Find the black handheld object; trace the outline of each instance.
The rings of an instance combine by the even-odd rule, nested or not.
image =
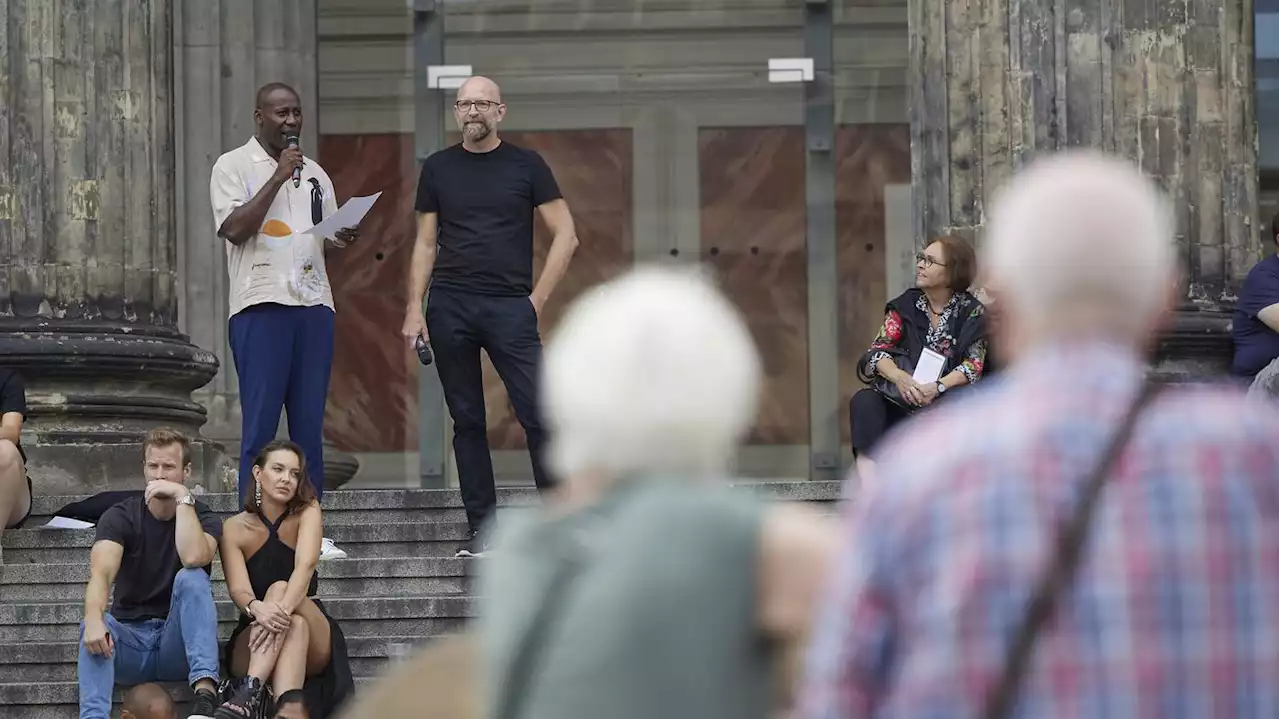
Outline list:
[[[422,365],[427,366],[433,363],[433,354],[429,344],[420,334],[415,339],[414,346]]]
[[[286,135],[286,140],[288,148],[297,148],[299,145],[299,137],[295,134]],[[301,176],[301,166],[294,168],[292,178],[293,185],[296,189],[300,186]]]

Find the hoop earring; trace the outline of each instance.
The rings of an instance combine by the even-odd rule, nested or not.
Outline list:
[[[256,481],[255,482],[254,496],[255,504],[260,506],[261,502],[261,486],[260,482]]]

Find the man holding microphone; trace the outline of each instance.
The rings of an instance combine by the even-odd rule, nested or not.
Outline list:
[[[411,345],[429,339],[454,427],[453,444],[469,527],[467,546],[457,552],[461,557],[482,556],[486,546],[478,533],[497,505],[493,469],[487,438],[480,350],[485,349],[506,388],[516,415],[526,433],[535,483],[542,490],[553,486],[542,461],[545,442],[536,389],[542,349],[537,323],[539,312],[564,275],[578,243],[569,209],[548,166],[537,152],[499,140],[498,127],[506,112],[498,87],[490,78],[470,77],[457,91],[453,110],[463,141],[429,156],[422,167],[416,198],[417,234],[412,255],[406,316],[401,333]],[[553,233],[553,242],[537,284],[533,283],[533,231],[535,210]],[[422,303],[430,284],[430,297],[424,319]]]
[[[302,234],[338,210],[333,185],[327,173],[297,147],[303,120],[300,98],[290,86],[272,82],[258,90],[254,114],[255,132],[246,144],[221,156],[212,169],[210,194],[217,233],[226,243],[230,284],[229,339],[238,376],[242,413],[242,442],[238,492],[242,499],[253,483],[251,465],[260,448],[275,437],[282,409],[287,412],[290,438],[306,453],[306,470],[319,498],[323,489],[323,422],[334,346],[334,303],[324,259],[326,249],[343,247],[357,239],[357,228],[342,229],[331,239]],[[323,541],[321,559],[345,558],[328,538]]]

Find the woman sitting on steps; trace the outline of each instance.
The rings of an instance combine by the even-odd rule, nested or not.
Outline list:
[[[242,613],[240,621],[224,648],[224,660],[235,685],[230,698],[216,713],[217,719],[256,719],[261,712],[268,681],[275,697],[292,690],[304,689],[313,719],[323,719],[354,690],[343,634],[315,597],[317,589],[316,568],[320,553],[323,528],[321,509],[307,476],[302,449],[288,440],[277,440],[265,445],[253,463],[254,488],[245,500],[244,512],[225,520],[220,553],[230,597]]]

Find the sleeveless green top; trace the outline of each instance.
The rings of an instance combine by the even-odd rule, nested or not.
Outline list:
[[[767,719],[774,704],[774,644],[760,633],[758,561],[764,505],[749,495],[726,486],[644,479],[627,482],[594,507],[559,519],[528,515],[512,522],[504,517],[494,551],[480,564],[481,615],[479,621],[487,717],[502,719]],[[530,657],[531,672],[513,715],[496,717],[497,703],[513,682],[512,662],[551,589],[554,576],[565,561],[577,564]]]

